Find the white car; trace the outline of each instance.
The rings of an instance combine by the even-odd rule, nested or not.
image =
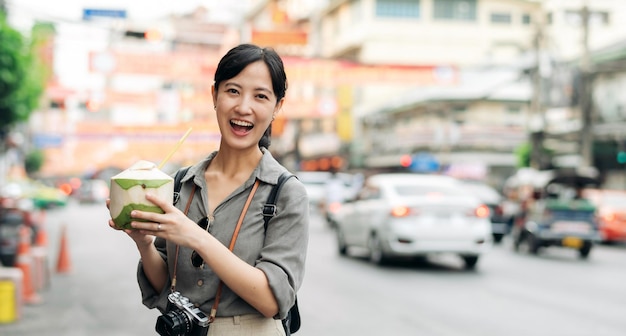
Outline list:
[[[326,200],[327,184],[332,176],[330,172],[326,171],[300,171],[295,173],[298,178],[305,186],[312,209],[318,209],[322,206],[327,203]],[[354,194],[356,176],[349,173],[340,172],[336,174],[344,183],[344,189],[342,197],[343,199],[352,197]]]
[[[458,255],[462,258],[467,269],[474,269],[480,256],[492,246],[492,233],[488,207],[464,188],[461,182],[452,177],[437,175],[425,175],[405,173],[386,173],[373,175],[366,179],[363,187],[353,200],[346,202],[335,215],[338,250],[341,255],[347,255],[350,247],[360,247],[368,249],[370,260],[378,264],[383,264],[393,258],[406,257],[423,257],[438,253],[450,253]]]

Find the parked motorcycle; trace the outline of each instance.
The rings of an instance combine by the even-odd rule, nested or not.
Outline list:
[[[30,211],[28,203],[31,200],[18,200],[10,198],[2,198],[0,201],[0,261],[3,266],[12,268],[15,264],[20,240],[20,229],[24,226],[32,226],[29,219]],[[31,237],[31,242],[36,232],[32,231],[33,237]]]

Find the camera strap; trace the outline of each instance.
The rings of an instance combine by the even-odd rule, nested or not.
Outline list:
[[[176,252],[174,268],[174,272],[171,285],[171,292],[173,293],[175,290],[176,282],[177,268],[179,252],[179,245],[176,245]],[[190,194],[190,196],[185,208],[184,213],[186,216],[188,212],[191,204],[191,202],[195,194],[196,189],[196,185],[194,182],[193,187],[193,188]]]
[[[251,191],[243,208],[236,227],[233,233],[229,247],[229,250],[232,252],[234,248],[243,220],[251,202],[254,195],[261,181],[257,179]],[[209,316],[209,323],[213,322],[215,318],[223,286],[223,282],[220,280],[217,291],[214,303]]]
[[[243,208],[236,226],[229,245],[229,249],[232,253],[243,221],[253,197],[261,181],[257,179],[255,182]],[[209,317],[209,323],[211,323],[215,320],[217,309],[220,299],[223,286],[223,282],[220,280],[215,298],[215,301],[212,307]],[[175,291],[176,281],[177,267],[179,251],[179,244],[176,247],[176,254],[174,268],[174,275],[172,281],[171,291],[174,292]],[[195,193],[196,185],[194,184],[192,192],[190,197],[186,205],[184,213],[187,215],[191,202]]]

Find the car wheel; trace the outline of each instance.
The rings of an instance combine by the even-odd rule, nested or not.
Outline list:
[[[583,246],[583,247],[579,249],[579,255],[581,259],[587,259],[589,255],[592,248],[592,244],[590,242],[586,242]]]
[[[343,256],[347,255],[347,249],[348,249],[343,232],[342,231],[339,227],[336,227],[336,233],[337,245],[339,254]]]
[[[470,270],[476,269],[475,268],[475,267],[479,259],[479,256],[462,256],[462,258],[465,264],[465,269]]]
[[[388,263],[388,257],[384,253],[382,249],[380,238],[376,234],[372,234],[370,238],[369,245],[369,258],[372,263],[379,265],[384,265]]]

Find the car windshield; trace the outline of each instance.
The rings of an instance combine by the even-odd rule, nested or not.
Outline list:
[[[331,174],[327,172],[300,172],[296,174],[301,182],[306,185],[311,185],[322,186],[326,185],[328,181],[332,178]],[[343,183],[346,187],[350,187],[352,184],[353,175],[346,173],[340,173],[336,175],[341,179]]]
[[[398,195],[403,196],[426,196],[431,195],[452,196],[456,196],[461,195],[466,193],[460,190],[448,187],[432,185],[427,186],[421,185],[395,185],[394,190]]]
[[[468,188],[469,192],[473,193],[478,197],[484,202],[495,203],[499,202],[502,197],[495,189],[485,184],[469,182],[463,184]]]

